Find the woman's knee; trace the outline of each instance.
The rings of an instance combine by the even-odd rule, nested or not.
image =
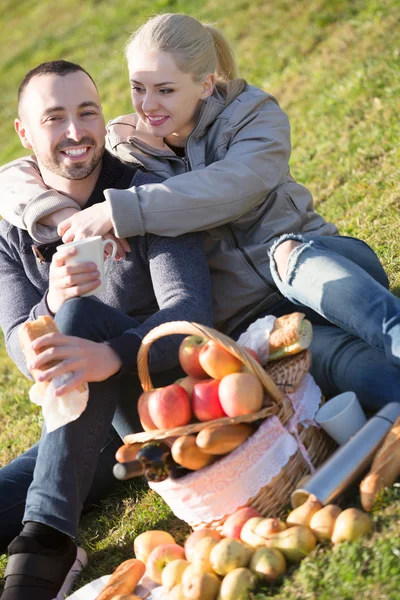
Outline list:
[[[289,258],[293,250],[297,247],[303,243],[299,241],[294,239],[288,239],[277,245],[272,255],[275,262],[276,268],[281,280],[285,280]]]
[[[96,310],[98,304],[95,300],[86,297],[84,298],[79,297],[70,299],[63,303],[63,304],[57,312],[55,317],[55,321],[62,334],[69,335],[73,335],[81,337],[86,337],[93,329],[94,322],[97,320],[92,318],[96,315]]]

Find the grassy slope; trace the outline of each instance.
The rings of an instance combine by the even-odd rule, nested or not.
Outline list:
[[[242,76],[275,94],[290,116],[294,149],[291,163],[293,174],[313,191],[319,211],[339,225],[342,233],[363,238],[377,251],[387,270],[393,291],[400,293],[398,221],[399,128],[398,109],[400,35],[399,30],[400,9],[396,0],[305,0],[294,3],[287,0],[232,0],[227,13],[222,3],[210,0],[199,3],[192,0],[160,0],[150,3],[144,0],[128,3],[118,0],[68,0],[57,7],[49,0],[0,0],[2,91],[0,111],[0,164],[24,154],[12,127],[16,109],[16,89],[25,72],[45,59],[66,58],[83,64],[95,78],[101,92],[106,119],[129,111],[130,103],[122,48],[131,31],[151,13],[184,11],[221,26],[233,42],[238,55]],[[370,541],[340,547],[334,552],[321,548],[285,579],[281,587],[265,591],[263,595],[292,599],[331,598],[397,598],[399,589],[400,513],[398,506],[398,488],[392,488],[375,511],[376,532]],[[154,494],[132,484],[123,486],[100,510],[82,518],[81,540],[91,553],[91,564],[81,581],[87,581],[109,571],[122,559],[130,556],[132,536],[147,528],[158,526],[175,531],[180,540],[186,530]],[[0,346],[0,466],[38,439],[41,423],[40,413],[27,399],[28,382],[22,379]]]

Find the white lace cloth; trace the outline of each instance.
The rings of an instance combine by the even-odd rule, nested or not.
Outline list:
[[[160,483],[149,483],[149,486],[159,494],[171,508],[177,517],[193,525],[203,522],[212,522],[232,513],[245,504],[273,479],[279,473],[299,447],[297,436],[292,434],[300,423],[306,427],[314,423],[313,419],[321,401],[321,392],[311,375],[307,374],[296,392],[287,396],[292,400],[295,412],[287,428],[283,427],[278,418],[274,417],[265,420],[256,432],[235,450],[215,463],[183,478],[174,480],[168,479]]]

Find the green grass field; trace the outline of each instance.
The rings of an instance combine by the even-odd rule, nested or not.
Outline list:
[[[229,7],[215,0],[164,0],[127,2],[120,0],[69,0],[57,5],[49,0],[0,0],[0,21],[3,34],[0,39],[2,102],[0,106],[0,165],[25,153],[13,129],[13,120],[16,115],[16,90],[25,73],[42,61],[63,58],[80,63],[92,74],[98,85],[107,119],[130,111],[128,79],[123,57],[123,46],[132,31],[149,16],[161,12],[186,12],[205,21],[216,23],[225,30],[237,53],[242,77],[275,95],[289,115],[292,127],[293,152],[291,166],[294,177],[312,190],[318,210],[329,220],[336,221],[342,234],[364,238],[380,256],[389,276],[392,290],[400,296],[399,179],[400,151],[399,147],[400,123],[398,116],[400,81],[400,6],[397,0],[231,0]],[[380,498],[373,513],[375,532],[370,539],[334,548],[320,547],[297,568],[291,568],[280,585],[259,591],[257,599],[269,597],[290,600],[375,598],[396,600],[400,595],[400,523],[399,488],[395,486]],[[111,571],[120,561],[131,556],[134,536],[148,528],[166,528],[175,533],[178,541],[183,539],[189,528],[177,520],[158,497],[139,484],[128,484],[120,487],[102,506],[82,519],[79,539],[90,555],[90,565],[80,579],[80,585]],[[7,356],[2,342],[0,352],[0,466],[5,464],[39,438],[41,425],[41,412],[26,399],[30,383],[21,376]],[[5,556],[0,558],[0,573],[5,565]]]

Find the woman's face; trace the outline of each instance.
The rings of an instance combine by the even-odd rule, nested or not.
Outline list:
[[[214,74],[207,75],[203,81],[196,83],[191,74],[186,74],[179,70],[172,55],[168,52],[150,51],[138,51],[131,60],[129,64],[132,104],[139,116],[154,136],[161,137],[172,145],[183,146],[187,138],[195,126],[202,100],[211,95],[214,88]]]

